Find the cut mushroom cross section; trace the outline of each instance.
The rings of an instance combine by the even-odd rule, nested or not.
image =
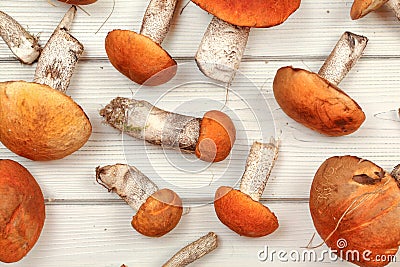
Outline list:
[[[342,36],[329,56],[321,68],[318,74],[310,72],[306,70],[289,67],[280,68],[277,72],[273,84],[273,90],[276,101],[285,113],[291,118],[309,128],[323,134],[330,136],[341,136],[350,134],[356,131],[365,120],[365,115],[360,107],[357,103],[341,90],[337,86],[355,64],[362,54],[367,44],[368,40],[366,37],[357,35],[346,31]]]
[[[216,249],[218,245],[218,241],[216,233],[211,232],[206,235],[189,244],[180,250],[167,261],[162,267],[182,267],[186,266]]]
[[[275,26],[284,22],[294,12],[300,7],[300,0],[268,0],[246,1],[236,0],[232,1],[218,0],[214,1],[206,0],[191,0],[197,5],[208,12],[214,15],[203,37],[195,57],[196,62],[199,68],[207,77],[228,83],[232,82],[237,71],[245,49],[250,31],[250,27],[258,27],[263,28]]]
[[[100,115],[103,116],[106,122],[113,127],[135,138],[142,139],[150,143],[178,149],[190,153],[195,153],[198,158],[205,161],[212,162],[216,162],[224,160],[230,153],[236,138],[236,132],[235,127],[232,121],[225,113],[215,110],[205,113],[202,119],[175,113],[166,111],[158,108],[146,101],[127,98],[118,97],[114,99],[100,111]]]
[[[214,206],[216,214],[222,223],[232,230],[240,235],[250,237],[261,237],[273,233],[279,227],[278,220],[275,215],[265,206],[258,202],[264,190],[272,169],[277,158],[278,152],[278,142],[272,140],[269,144],[254,142],[250,151],[246,164],[246,168],[241,180],[240,190],[236,190],[230,187],[223,186],[218,189],[215,194]]]
[[[179,222],[183,212],[182,202],[179,196],[171,190],[167,189],[163,189],[159,190],[157,186],[146,176],[135,167],[124,164],[117,164],[96,168],[96,181],[110,191],[115,192],[129,204],[137,213],[133,216],[131,224],[134,229],[145,236],[154,237],[159,237],[164,235],[171,231]]]
[[[396,16],[400,21],[400,0],[354,0],[351,10],[350,14],[352,19],[355,20],[359,19],[363,17],[371,12],[376,10],[380,8],[381,6],[385,5],[392,10]]]
[[[71,98],[63,93],[67,88],[76,64],[83,51],[83,45],[69,34],[69,29],[76,12],[76,7],[72,6],[68,11],[48,41],[39,59],[34,80],[37,82],[12,81],[0,83],[0,140],[5,146],[18,155],[34,160],[51,160],[60,159],[71,154],[83,146],[89,138],[92,130],[90,121],[80,106],[75,103]]]
[[[174,77],[177,69],[177,65],[174,59],[160,46],[169,30],[171,21],[177,4],[177,0],[151,0],[145,13],[141,27],[140,34],[127,30],[114,30],[108,33],[105,42],[105,49],[108,57],[112,65],[120,72],[136,83],[151,86],[161,85]]]
[[[36,61],[40,54],[41,49],[38,43],[38,39],[27,31],[14,19],[12,17],[1,11],[0,12],[0,35],[6,43],[14,55],[23,63],[27,64],[31,64]]]

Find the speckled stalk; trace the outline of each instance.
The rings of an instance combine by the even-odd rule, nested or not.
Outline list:
[[[113,127],[133,137],[144,140],[150,143],[164,146],[165,147],[180,149],[190,153],[194,153],[199,136],[201,119],[165,111],[154,106],[146,101],[120,97],[114,99],[105,107],[100,111],[100,115],[104,117],[106,122]]]
[[[270,143],[266,143],[254,142],[251,148],[247,159],[244,173],[241,179],[240,186],[240,191],[248,195],[255,201],[259,201],[263,193],[268,180],[276,160],[278,156],[279,144],[280,143],[271,138]]]
[[[164,264],[163,267],[182,267],[187,265],[204,256],[214,250],[218,246],[217,239],[217,234],[211,232],[206,235],[191,243],[183,248],[179,251]]]
[[[140,34],[147,36],[155,42],[161,44],[165,38],[169,30],[170,26],[177,4],[177,0],[151,0],[146,10],[145,14],[143,18]]]
[[[207,77],[227,83],[231,83],[233,80],[242,58],[247,42],[250,30],[249,27],[236,26],[219,19],[217,17],[213,17],[205,33],[195,56],[196,62],[199,68]]]
[[[341,37],[337,43],[333,50],[326,60],[323,65],[320,69],[318,73],[320,76],[327,80],[334,85],[338,85],[348,73],[355,64],[362,54],[368,42],[368,38],[363,36],[357,35],[353,33],[349,32],[345,32]]]
[[[0,35],[6,43],[12,52],[22,63],[27,64],[31,64],[36,61],[40,54],[41,49],[38,43],[38,39],[27,31],[15,20],[4,12],[0,11]]]
[[[399,21],[400,19],[400,0],[389,0],[386,4],[393,12],[396,16]]]
[[[159,190],[157,186],[146,176],[135,167],[124,164],[115,164],[96,168],[96,181],[109,190],[117,194],[130,206],[137,211],[143,203],[145,203],[148,197]]]
[[[45,46],[39,59],[34,78],[34,82],[48,85],[53,88],[62,92],[65,93],[70,83],[70,80],[76,65],[84,50],[83,45],[69,33],[70,28],[76,12],[76,7],[72,6],[65,15]]]

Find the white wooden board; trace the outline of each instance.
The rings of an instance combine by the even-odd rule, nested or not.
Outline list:
[[[170,83],[156,88],[141,88],[117,72],[108,61],[104,49],[104,39],[108,31],[116,28],[138,30],[148,1],[116,0],[114,12],[99,32],[95,33],[111,11],[113,0],[99,0],[96,4],[84,7],[90,16],[79,10],[71,32],[85,45],[86,50],[73,78],[68,93],[84,108],[93,125],[93,133],[88,143],[79,151],[64,159],[51,162],[34,162],[18,157],[0,145],[0,157],[13,159],[26,166],[40,183],[47,201],[47,221],[40,241],[24,260],[12,266],[119,266],[124,263],[129,266],[159,266],[181,246],[210,231],[215,231],[221,238],[221,245],[217,251],[192,266],[314,266],[327,265],[329,262],[262,262],[257,259],[257,252],[267,245],[274,249],[299,250],[306,245],[314,232],[308,209],[309,188],[314,174],[320,164],[329,156],[350,154],[370,159],[388,170],[400,162],[400,120],[396,111],[400,106],[400,24],[389,10],[385,8],[358,21],[351,21],[349,15],[352,1],[303,0],[301,8],[284,24],[273,28],[252,30],[243,62],[231,90],[224,110],[232,116],[238,128],[238,138],[230,159],[208,167],[191,155],[182,156],[179,152],[161,149],[121,134],[103,123],[97,112],[115,96],[133,97],[147,100],[163,108],[201,117],[208,109],[219,109],[224,105],[226,94],[223,86],[202,76],[193,62],[193,57],[211,16],[192,3],[188,5],[181,15],[176,13],[170,33],[163,45],[179,62],[179,73]],[[350,31],[367,36],[370,40],[364,56],[339,86],[356,100],[368,117],[359,131],[347,137],[331,138],[319,135],[293,121],[282,112],[273,97],[272,82],[277,69],[288,65],[317,71],[343,31]],[[265,238],[253,239],[238,237],[218,222],[210,203],[217,187],[221,185],[235,185],[241,176],[249,146],[253,140],[268,140],[271,135],[282,140],[280,154],[263,197],[279,217],[281,226],[277,232]],[[94,168],[100,165],[113,164],[118,162],[127,162],[136,166],[160,185],[174,188],[192,209],[172,233],[160,239],[144,238],[130,228],[130,219],[133,212],[114,194],[109,193],[95,182]],[[45,0],[2,0],[0,9],[17,19],[33,33],[40,33],[40,43],[44,44],[69,5],[55,2],[55,8]],[[32,79],[35,66],[24,66],[13,58],[5,44],[0,41],[0,81]],[[344,266],[344,262],[334,262],[331,266]],[[187,3],[180,2],[179,10]],[[206,205],[197,207],[198,202]]]

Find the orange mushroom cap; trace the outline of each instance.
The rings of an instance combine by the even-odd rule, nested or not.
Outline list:
[[[274,97],[282,109],[289,117],[311,129],[323,134],[331,136],[340,136],[350,134],[358,129],[365,119],[365,115],[359,105],[341,90],[321,77],[317,74],[301,69],[296,69],[289,66],[279,69],[276,74],[273,84]]]
[[[45,219],[45,209],[44,198],[41,190],[34,177],[30,174],[28,170],[15,161],[9,160],[0,160],[0,254],[0,261],[8,263],[19,261],[30,251],[37,241],[41,233]]]
[[[128,30],[114,30],[109,32],[105,41],[105,46],[106,52],[111,63],[116,69],[133,81],[139,84],[154,86],[162,84],[168,81],[175,76],[177,67],[174,59],[159,45],[147,37]]]
[[[345,259],[361,266],[383,266],[389,263],[390,255],[396,254],[400,240],[400,191],[398,182],[388,173],[370,161],[351,156],[333,157],[326,160],[319,168],[314,177],[310,192],[310,211],[316,229],[326,244],[332,249],[338,251],[338,255],[348,255],[345,251],[359,251],[360,259],[349,257]],[[339,240],[345,240],[347,246],[340,246]],[[368,259],[363,257],[364,251],[369,251]],[[377,255],[380,256],[381,261],[375,261]]]
[[[68,3],[66,4],[77,5],[86,5],[91,4],[96,2],[98,0],[59,0],[57,1]]]
[[[279,227],[278,220],[274,213],[260,203],[255,201],[249,196],[241,192],[230,187],[222,186],[216,191],[214,205],[216,213],[221,222],[229,228],[240,235],[250,237],[261,237],[272,233]]]
[[[137,213],[133,218],[131,223],[134,229],[135,229],[140,233],[146,236],[153,237],[160,237],[171,231],[179,222],[183,211],[181,198],[176,193],[168,189],[161,189],[150,196],[140,208]]]
[[[5,146],[18,155],[34,160],[53,160],[62,158],[74,152],[84,145],[90,136],[92,128],[89,120],[83,110],[71,98],[60,92],[46,85],[21,81],[15,81],[13,82],[4,82],[0,83],[0,140]]]
[[[205,113],[201,121],[199,138],[196,147],[195,152],[196,156],[202,160],[210,162],[218,162],[224,160],[229,154],[236,139],[236,130],[234,125],[232,121],[229,116],[222,112],[216,110],[212,110]]]
[[[301,0],[254,0],[250,1],[236,0],[191,0],[196,4],[203,9],[217,17],[225,21],[238,26],[258,27],[262,28],[267,27],[271,27],[282,23],[294,12],[299,8]]]
[[[389,0],[354,0],[351,10],[350,14],[352,19],[356,20],[363,17],[369,13],[379,8]]]

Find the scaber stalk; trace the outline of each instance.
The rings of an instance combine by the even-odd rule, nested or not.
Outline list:
[[[26,30],[14,19],[12,17],[1,11],[0,12],[0,35],[6,43],[14,55],[23,63],[27,64],[31,64],[36,61],[40,54],[41,49],[38,43],[38,38],[31,34]]]
[[[204,256],[212,251],[217,248],[218,244],[217,235],[210,231],[207,235],[203,236],[195,241],[194,241],[183,248],[171,257],[162,267],[184,267],[198,259]]]
[[[54,32],[45,46],[39,59],[34,78],[34,82],[48,85],[53,88],[65,93],[70,83],[70,81],[77,63],[83,53],[84,49],[83,45],[69,33],[71,26],[77,10],[75,6],[72,6],[65,15]]]

